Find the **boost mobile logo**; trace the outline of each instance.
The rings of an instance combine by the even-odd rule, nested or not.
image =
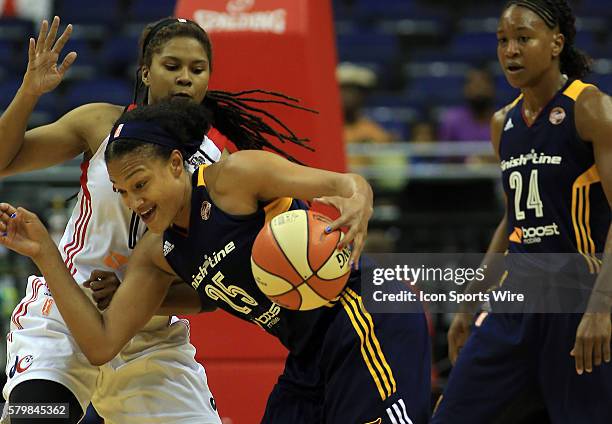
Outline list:
[[[546,237],[560,235],[556,222],[549,225],[534,227],[514,227],[514,231],[509,235],[509,241],[521,244],[530,244],[539,243],[542,241],[542,237]]]

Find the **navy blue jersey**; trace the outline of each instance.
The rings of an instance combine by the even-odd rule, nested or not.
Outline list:
[[[252,322],[278,338],[284,346],[294,353],[300,353],[309,343],[315,349],[314,335],[322,337],[323,332],[318,332],[335,308],[324,307],[310,311],[294,311],[283,308],[273,303],[260,291],[252,275],[250,257],[253,244],[257,235],[266,222],[279,214],[291,209],[305,209],[306,205],[300,201],[287,198],[282,198],[261,207],[253,214],[238,216],[228,214],[216,207],[207,190],[203,175],[204,166],[193,174],[190,226],[188,235],[174,228],[165,231],[163,238],[165,259],[181,279],[196,289],[204,305],[211,303],[242,319]]]
[[[217,207],[209,195],[204,178],[204,166],[193,175],[190,223],[188,235],[176,228],[167,230],[163,238],[164,255],[174,271],[197,291],[203,304],[214,304],[235,316],[258,325],[281,341],[290,351],[284,370],[268,401],[262,423],[295,423],[330,422],[396,424],[400,422],[423,424],[428,422],[430,389],[430,346],[424,314],[369,314],[360,295],[361,270],[352,271],[347,285],[333,306],[307,311],[292,311],[274,304],[259,290],[251,270],[251,252],[256,235],[272,217],[288,210],[307,207],[301,202],[286,197],[261,206],[253,214],[238,216],[228,214]],[[369,261],[361,260],[360,269]]]
[[[508,232],[510,253],[581,253],[590,272],[598,272],[601,263],[596,255],[603,252],[606,237],[610,224],[610,208],[602,188],[594,159],[592,144],[579,138],[575,124],[574,104],[579,95],[588,85],[576,80],[570,80],[542,110],[534,122],[529,126],[522,113],[523,101],[522,96],[515,100],[506,116],[499,146],[503,185],[508,201]],[[532,255],[522,259],[541,269],[550,269],[550,264],[538,263],[543,256]]]

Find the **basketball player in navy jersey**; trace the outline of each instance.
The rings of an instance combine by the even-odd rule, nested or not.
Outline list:
[[[312,199],[317,198],[338,208],[342,215],[330,225],[329,232],[344,225],[349,229],[339,249],[353,242],[351,261],[358,264],[372,210],[372,191],[366,181],[358,175],[336,173],[297,165],[271,153],[259,151],[241,151],[211,166],[201,167],[192,175],[183,168],[183,157],[193,150],[206,116],[198,105],[173,101],[143,107],[127,113],[120,120],[106,152],[106,159],[110,177],[119,197],[144,220],[150,231],[143,237],[130,260],[126,277],[103,315],[86,300],[51,247],[46,230],[32,213],[0,203],[0,243],[34,259],[58,299],[58,307],[83,351],[93,363],[104,363],[120,349],[157,308],[172,281],[178,277],[197,291],[204,309],[221,308],[239,318],[259,325],[289,349],[285,370],[269,398],[263,423],[427,423],[429,414],[430,376],[430,348],[424,313],[398,314],[370,314],[364,307],[360,294],[360,271],[355,269],[337,303],[311,311],[291,311],[273,304],[257,287],[250,269],[251,249],[255,238],[267,219],[292,208],[303,208],[304,204],[292,198]],[[212,264],[210,257],[221,258]]]
[[[469,337],[472,313],[457,314],[449,332],[449,357],[456,362],[445,391],[433,416],[432,423],[492,423],[508,403],[523,390],[534,387],[541,393],[553,423],[609,423],[612,416],[612,368],[610,356],[612,290],[610,212],[612,197],[612,100],[597,88],[579,80],[589,71],[589,59],[575,48],[575,18],[566,0],[511,0],[504,9],[497,30],[499,61],[509,83],[522,91],[521,95],[512,103],[496,113],[492,121],[493,146],[501,162],[503,184],[507,199],[506,213],[493,238],[485,261],[492,261],[493,254],[508,251],[503,287],[553,293],[549,282],[568,278],[563,267],[572,266],[582,282],[591,283],[585,313],[534,314],[480,313]],[[536,253],[574,253],[578,260],[571,264],[562,262],[564,257]],[[485,291],[487,287],[469,287],[470,292]],[[548,298],[536,299],[542,306]]]
[[[130,348],[109,364],[94,366],[86,359],[58,311],[44,278],[30,276],[26,295],[14,311],[7,340],[7,382],[2,392],[8,403],[67,403],[70,408],[70,417],[64,419],[36,420],[41,423],[77,423],[91,401],[107,422],[127,424],[220,423],[203,367],[196,362],[185,323],[169,315],[176,313],[197,313],[201,306],[196,295],[181,285],[173,286],[166,301],[158,313],[130,343]],[[125,262],[147,227],[113,193],[106,170],[104,152],[112,126],[125,109],[125,105],[95,103],[79,106],[51,124],[25,131],[27,122],[40,96],[56,88],[76,58],[76,52],[69,52],[61,63],[59,57],[72,32],[71,24],[58,37],[59,18],[55,17],[51,23],[43,20],[37,40],[30,38],[28,65],[23,82],[11,104],[0,118],[0,177],[52,166],[84,153],[80,191],[77,203],[58,247],[76,281],[83,286],[85,291],[103,310],[125,271]],[[218,132],[236,140],[237,148],[253,148],[266,144],[264,134],[295,142],[293,134],[278,134],[263,121],[244,119],[251,112],[237,105],[244,101],[231,93],[207,90],[212,66],[212,48],[207,33],[192,20],[169,18],[147,25],[141,37],[137,104],[154,103],[171,95],[203,103],[214,116],[213,124]],[[191,167],[219,160],[223,146],[212,130],[201,141],[200,149],[187,159]],[[164,372],[141,372],[151,360],[163,364]],[[13,418],[12,424],[31,422],[28,418]],[[172,384],[168,384],[167,374],[176,377]],[[2,423],[10,419],[5,413]]]

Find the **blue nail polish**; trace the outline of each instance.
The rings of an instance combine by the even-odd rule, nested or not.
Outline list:
[[[325,229],[326,234],[327,233],[330,233],[331,231],[331,226],[327,226]]]
[[[2,235],[2,237],[5,237],[9,234],[7,232],[3,232]]]
[[[12,213],[10,216],[10,218],[15,218],[16,217],[16,213]]]

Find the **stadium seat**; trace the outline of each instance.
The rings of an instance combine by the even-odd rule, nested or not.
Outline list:
[[[109,73],[118,76],[124,76],[133,72],[137,65],[138,59],[138,37],[134,36],[123,35],[114,37],[106,41],[102,47],[99,57],[102,67]]]
[[[51,122],[58,117],[61,108],[60,101],[60,96],[57,91],[54,90],[41,96],[33,112],[29,121],[29,127],[37,126]],[[5,110],[11,102],[22,83],[22,77],[6,79],[0,85],[0,112]]]
[[[99,60],[95,50],[92,46],[90,41],[83,39],[73,39],[71,38],[64,47],[62,54],[62,60],[65,55],[74,50],[77,54],[76,61],[72,64],[65,77],[66,80],[79,80],[93,78],[99,73]]]
[[[120,19],[122,15],[121,10],[120,0],[89,1],[86,6],[82,0],[56,0],[56,14],[61,17],[62,21],[66,23],[75,23],[98,24],[96,25],[104,24],[109,25],[116,24]]]
[[[497,106],[501,107],[506,105],[510,103],[516,99],[520,93],[517,89],[513,88],[507,81],[503,74],[495,77],[496,104]]]
[[[130,103],[132,98],[132,87],[126,80],[112,79],[97,79],[99,80],[81,81],[73,82],[65,92],[63,110],[67,111],[84,104],[95,102],[106,102],[119,105],[126,105]]]
[[[461,103],[463,99],[463,85],[466,78],[462,75],[449,75],[440,77],[432,76],[427,76],[413,79],[410,85],[406,91],[406,95],[416,100],[420,100],[424,102],[436,101],[445,104],[454,104]]]
[[[360,33],[340,35],[337,38],[338,52],[340,61],[361,62],[388,63],[396,58],[399,54],[399,42],[395,35],[376,32],[360,32]]]
[[[595,73],[588,76],[585,80],[594,84],[598,86],[599,89],[609,94],[612,93],[612,74],[597,74]]]
[[[0,40],[4,40],[20,42],[27,44],[28,36],[35,36],[36,34],[33,21],[17,18],[2,17],[0,20]]]
[[[467,60],[475,61],[482,60],[489,60],[496,57],[497,38],[495,34],[491,32],[471,32],[458,34],[450,41],[450,53],[456,56],[460,56]]]
[[[578,15],[585,13],[602,16],[608,17],[612,17],[612,10],[608,1],[602,0],[582,0],[576,3],[575,12]]]
[[[143,22],[149,22],[158,20],[169,16],[173,16],[176,2],[175,0],[133,0],[128,7],[128,15],[132,21]]]

